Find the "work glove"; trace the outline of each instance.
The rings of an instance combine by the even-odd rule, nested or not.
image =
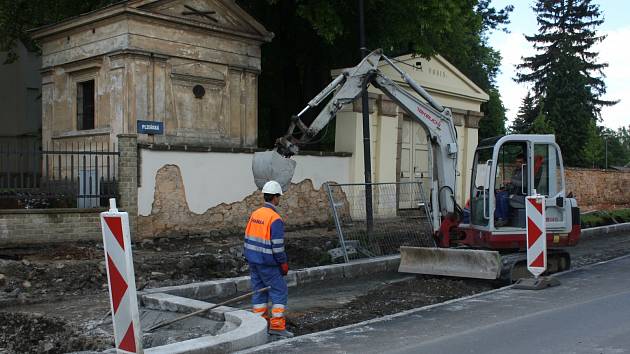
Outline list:
[[[283,263],[279,265],[283,276],[287,275],[289,270],[289,268],[288,263]]]

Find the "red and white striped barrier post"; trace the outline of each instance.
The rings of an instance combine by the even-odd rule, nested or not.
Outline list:
[[[546,237],[545,214],[545,198],[541,195],[526,196],[526,217],[527,221],[526,225],[527,245],[527,268],[537,279],[547,269],[547,252]]]
[[[514,287],[517,289],[538,290],[553,286],[559,285],[560,283],[557,278],[540,276],[547,270],[547,239],[546,228],[545,205],[545,196],[539,195],[534,191],[534,195],[526,197],[525,209],[526,215],[526,236],[527,258],[527,268],[534,276],[534,278],[526,278],[518,280]]]
[[[100,214],[108,280],[116,350],[120,353],[143,353],[142,337],[136,293],[136,289],[131,244],[128,213],[117,211],[116,202],[113,197],[110,201],[110,210]]]

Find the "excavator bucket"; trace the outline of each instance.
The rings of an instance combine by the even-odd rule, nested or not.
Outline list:
[[[294,173],[296,165],[296,161],[282,156],[275,150],[268,151],[255,153],[252,162],[252,170],[255,183],[258,189],[262,189],[265,183],[271,180],[277,181],[281,185],[283,192],[287,191]]]
[[[413,247],[402,246],[400,249],[401,253],[401,260],[398,272],[472,278],[485,279],[499,279],[501,268],[501,259],[499,253],[494,251],[439,248]]]

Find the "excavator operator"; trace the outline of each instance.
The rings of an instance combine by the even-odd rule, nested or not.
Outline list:
[[[524,153],[519,153],[516,157],[514,162],[515,168],[510,181],[507,185],[507,189],[510,195],[525,195],[528,193],[523,193],[523,186],[527,184],[527,173],[523,174],[524,157]]]

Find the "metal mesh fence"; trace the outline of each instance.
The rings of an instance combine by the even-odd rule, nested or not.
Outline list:
[[[431,222],[430,211],[421,182],[403,182],[399,183],[343,184],[327,183],[326,187],[341,247],[331,252],[332,259],[348,261],[354,259],[395,254],[399,253],[399,246],[435,247]]]

